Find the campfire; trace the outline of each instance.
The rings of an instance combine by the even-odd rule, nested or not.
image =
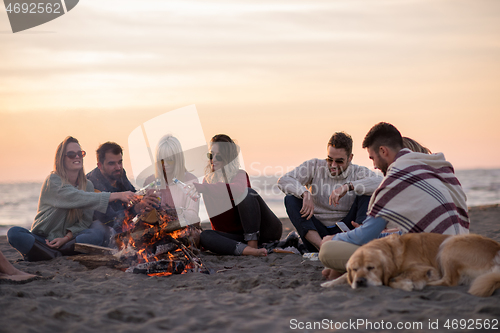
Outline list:
[[[75,250],[86,253],[97,253],[97,257],[93,256],[76,256],[74,259],[87,266],[93,268],[104,265],[121,269],[127,272],[152,276],[168,276],[174,274],[184,274],[190,272],[210,273],[204,265],[198,255],[198,250],[195,245],[195,239],[199,231],[193,226],[181,227],[175,209],[151,210],[149,213],[135,216],[126,216],[123,223],[122,232],[114,235],[114,241],[118,249],[112,255],[113,259],[109,258],[112,250],[108,248],[97,247],[79,243]]]

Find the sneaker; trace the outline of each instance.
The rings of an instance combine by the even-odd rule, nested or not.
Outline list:
[[[308,259],[312,261],[318,261],[319,259],[319,253],[317,252],[307,252],[309,253],[304,253],[303,256],[304,259]]]

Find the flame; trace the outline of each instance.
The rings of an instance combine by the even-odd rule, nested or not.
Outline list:
[[[183,239],[190,236],[191,227],[187,227],[170,232],[167,232],[169,224],[173,221],[177,222],[177,216],[173,216],[163,211],[157,211],[156,216],[157,220],[154,224],[152,221],[146,222],[137,217],[132,216],[127,214],[122,226],[123,232],[116,239],[116,243],[121,250],[126,249],[131,249],[135,256],[136,265],[145,263],[158,262],[163,261],[159,264],[162,270],[165,265],[164,261],[168,261],[168,267],[162,272],[146,274],[149,276],[168,276],[179,273],[184,274],[191,272],[202,267],[201,263],[194,259],[195,255],[189,250],[190,244],[187,248],[183,243]],[[165,239],[181,240],[173,243],[178,246],[175,251],[158,254],[158,246],[165,244]],[[181,268],[183,272],[178,272]],[[167,242],[165,246],[170,245]]]

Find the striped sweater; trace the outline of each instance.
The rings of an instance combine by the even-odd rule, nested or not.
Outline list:
[[[469,220],[466,203],[466,196],[459,181],[455,176],[453,166],[446,161],[442,153],[427,155],[429,154],[416,153],[403,148],[397,155],[395,160],[389,167],[386,176],[371,198],[367,215],[375,217],[381,217],[388,221],[388,228],[399,228],[403,233],[410,232],[430,232],[453,235],[458,234],[465,234],[469,232]]]

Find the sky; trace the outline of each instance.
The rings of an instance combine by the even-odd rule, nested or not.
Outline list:
[[[405,135],[415,139],[435,152],[443,152],[456,169],[500,168],[500,129],[500,0],[393,0],[259,1],[81,0],[73,10],[50,22],[22,32],[12,33],[5,8],[0,5],[0,182],[41,181],[52,171],[56,146],[68,135],[76,136],[87,153],[84,166],[88,172],[96,166],[95,150],[100,143],[113,140],[125,148],[125,169],[131,169],[127,138],[138,127],[156,117],[187,106],[195,105],[206,142],[215,134],[224,133],[235,139],[241,147],[247,171],[252,174],[280,175],[310,158],[326,158],[326,143],[335,131],[347,131],[354,139],[354,163],[373,167],[360,143],[371,126],[381,121],[391,122]],[[166,123],[165,134],[174,130]]]

